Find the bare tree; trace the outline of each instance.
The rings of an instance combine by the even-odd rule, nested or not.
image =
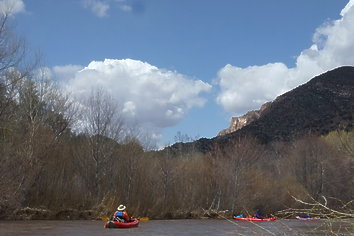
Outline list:
[[[294,174],[296,178],[309,192],[312,197],[317,200],[319,199],[321,195],[326,195],[330,193],[332,197],[338,195],[334,189],[337,188],[348,179],[349,174],[346,174],[350,167],[350,161],[344,156],[326,142],[325,139],[316,137],[308,137],[294,142],[292,151],[289,160],[292,164]],[[341,171],[339,175],[337,168],[341,167]],[[342,197],[343,197],[347,194],[341,193]]]
[[[325,139],[327,139],[325,140],[333,145],[337,146],[339,150],[348,155],[349,157],[354,158],[354,141],[353,143],[354,137],[354,131],[349,132],[342,130],[337,130],[328,134]]]
[[[130,121],[128,125],[128,123],[124,123],[124,129],[122,137],[124,139],[119,139],[124,143],[128,143],[132,141],[134,142],[138,142],[144,149],[145,150],[153,150],[157,148],[156,141],[157,140],[152,137],[154,132],[151,128],[150,128],[137,123],[138,122],[132,122]]]
[[[9,27],[9,22],[8,20],[9,12],[6,12],[0,16],[0,99],[0,120],[5,114],[10,104],[14,98],[16,94],[17,83],[25,78],[30,75],[30,74],[38,63],[38,59],[33,60],[29,64],[27,58],[28,57],[24,41],[20,39],[15,36],[11,27]]]
[[[77,117],[78,110],[74,102],[70,100],[69,95],[65,94],[58,86],[49,76],[46,68],[42,68],[37,71],[36,75],[33,80],[35,82],[38,93],[39,100],[45,105],[45,109],[47,112],[45,117],[43,117],[44,121],[49,125],[57,138],[68,128],[72,126],[74,121]]]
[[[0,171],[2,177],[0,181],[1,191],[0,204],[8,201],[9,205],[21,203],[23,194],[24,188],[25,176],[28,170],[27,165],[26,158],[20,158],[21,152],[17,147],[23,147],[23,140],[21,126],[18,122],[18,98],[20,85],[24,78],[28,77],[37,63],[37,60],[33,60],[30,64],[24,41],[16,36],[12,27],[9,23],[9,16],[11,13],[11,7],[8,11],[0,13],[0,135],[0,156],[1,166]],[[5,200],[9,194],[12,196]],[[32,176],[27,176],[30,180]]]
[[[100,191],[100,172],[102,169],[102,162],[114,153],[115,144],[121,140],[122,138],[124,124],[123,120],[118,111],[118,105],[114,103],[112,97],[102,89],[97,89],[92,91],[90,96],[84,100],[83,124],[85,132],[90,135],[91,157],[94,162],[95,168],[95,186],[99,195]]]

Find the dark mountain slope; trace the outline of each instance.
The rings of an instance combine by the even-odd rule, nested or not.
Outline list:
[[[261,143],[266,143],[278,140],[289,141],[307,134],[318,135],[323,135],[333,130],[340,129],[351,130],[353,126],[354,100],[354,67],[344,66],[317,76],[307,83],[296,88],[278,97],[264,110],[259,118],[241,129],[232,133],[210,139],[201,139],[191,143],[183,144],[179,143],[174,145],[169,148],[171,151],[184,149],[184,151],[188,150],[192,147],[202,152],[208,152],[214,145],[224,145],[241,136],[255,136]]]
[[[239,133],[253,135],[259,138],[262,142],[266,143],[275,140],[290,140],[299,136],[305,135],[310,133],[314,135],[322,135],[336,129],[352,129],[353,124],[354,102],[354,67],[341,67],[318,76],[307,83],[278,97],[262,114],[260,118],[241,129]]]

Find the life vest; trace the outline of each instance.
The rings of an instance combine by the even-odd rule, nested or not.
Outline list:
[[[130,220],[130,219],[126,211],[117,211],[114,213],[114,217],[118,219],[123,222],[129,222]]]

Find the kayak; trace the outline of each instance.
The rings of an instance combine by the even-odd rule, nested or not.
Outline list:
[[[134,219],[134,220],[130,222],[126,222],[112,221],[111,220],[106,222],[104,226],[104,228],[126,228],[137,227],[139,223],[139,220],[138,219]]]
[[[315,220],[320,220],[320,218],[318,217],[306,217],[296,216],[296,219],[301,220],[310,220],[308,221]]]
[[[234,216],[233,218],[237,220],[246,221],[272,221],[276,220],[276,217],[262,218],[262,219],[254,217],[240,217]]]

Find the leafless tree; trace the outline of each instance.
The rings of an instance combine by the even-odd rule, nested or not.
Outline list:
[[[7,109],[14,98],[16,94],[17,83],[23,79],[29,76],[38,63],[38,59],[31,59],[31,63],[27,56],[29,56],[25,46],[24,40],[17,38],[13,32],[13,28],[9,27],[9,13],[5,11],[5,14],[1,14],[0,19],[0,99],[0,119],[7,113]]]
[[[328,134],[325,139],[327,139],[325,140],[333,145],[337,146],[339,150],[348,155],[349,157],[354,158],[354,141],[353,143],[354,137],[354,132],[352,131],[350,132],[342,130],[337,130]]]
[[[84,108],[83,117],[84,132],[90,135],[91,157],[94,162],[95,168],[95,184],[98,195],[100,192],[100,172],[102,169],[102,165],[105,159],[106,159],[114,153],[115,144],[121,140],[122,138],[124,124],[123,119],[118,111],[118,105],[115,103],[110,95],[102,89],[100,88],[91,91],[91,95],[83,101]]]

